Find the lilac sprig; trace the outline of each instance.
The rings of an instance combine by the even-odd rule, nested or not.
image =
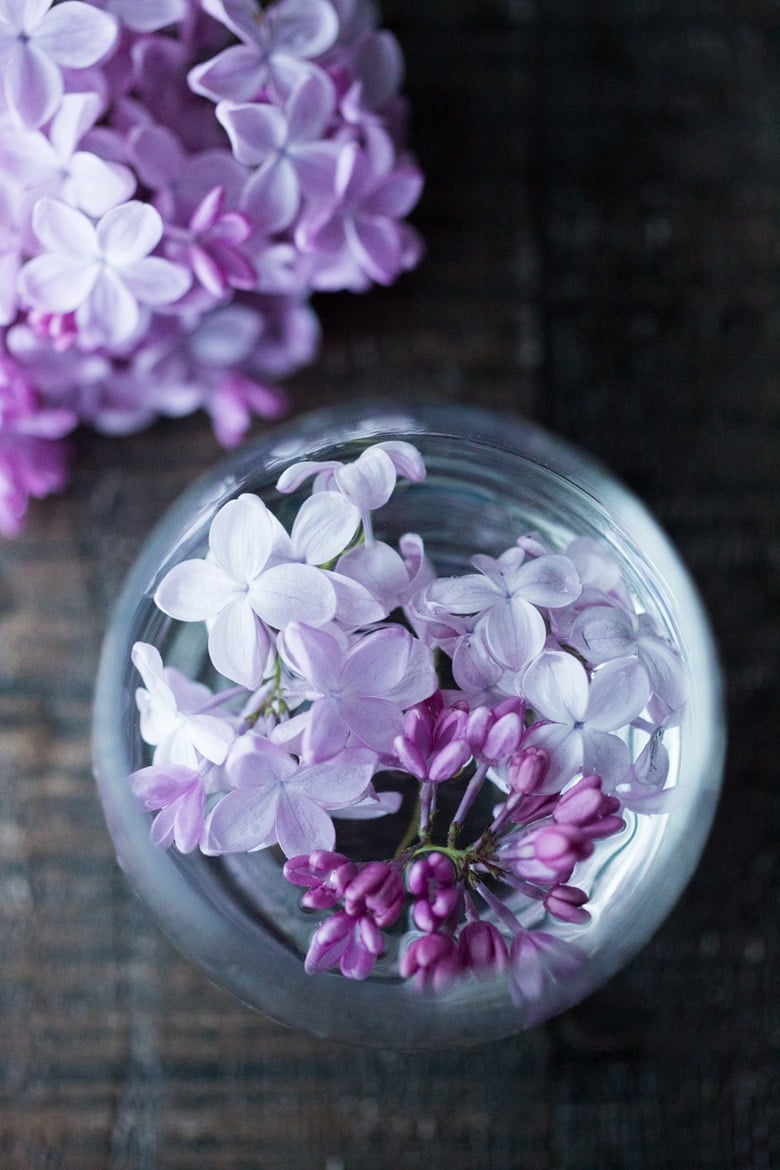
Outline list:
[[[313,291],[364,291],[374,283],[389,284],[417,263],[423,247],[406,219],[421,194],[422,174],[407,154],[401,92],[403,58],[393,34],[379,28],[371,0],[277,0],[260,8],[255,0],[96,0],[20,0],[0,6],[0,532],[11,537],[22,528],[28,500],[60,489],[68,478],[65,433],[81,422],[113,435],[137,431],[161,415],[177,418],[201,408],[210,415],[218,441],[230,448],[242,440],[254,415],[277,419],[288,405],[278,382],[314,358],[320,330],[310,302]],[[16,448],[19,433],[36,437],[35,465]]]
[[[575,977],[588,952],[576,939],[587,939],[592,859],[635,818],[668,811],[671,795],[664,732],[678,721],[688,680],[679,652],[635,605],[610,552],[590,540],[553,551],[535,534],[522,534],[497,557],[474,556],[475,573],[439,578],[416,534],[405,534],[395,548],[380,537],[381,516],[401,477],[413,486],[425,480],[424,461],[412,444],[398,441],[373,444],[351,461],[304,461],[283,471],[276,489],[300,498],[288,529],[257,495],[245,493],[221,506],[211,522],[206,555],[182,561],[167,572],[154,593],[157,607],[172,620],[205,626],[210,686],[164,663],[157,648],[138,642],[132,656],[142,682],[135,697],[149,761],[130,780],[151,821],[155,844],[214,856],[272,850],[283,856],[283,879],[302,889],[301,910],[315,919],[305,958],[306,971],[364,979],[388,971],[435,995],[462,979],[503,979],[523,1019],[532,1022],[552,985]],[[343,849],[344,821],[379,820],[406,814],[391,857],[384,843],[368,861]]]

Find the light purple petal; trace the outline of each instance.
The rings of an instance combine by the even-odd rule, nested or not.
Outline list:
[[[395,279],[401,268],[401,238],[397,224],[393,221],[383,218],[346,218],[344,228],[348,244],[358,263],[372,279],[381,284],[389,284]]]
[[[171,304],[180,299],[192,284],[192,275],[189,270],[178,264],[161,257],[148,256],[136,264],[123,270],[122,276],[124,282],[133,295],[140,303],[155,306]]]
[[[300,188],[295,170],[287,160],[283,160],[283,165],[278,164],[260,168],[250,175],[241,191],[240,210],[256,223],[261,222],[267,232],[280,230],[288,225],[296,215],[300,201]]]
[[[373,218],[400,219],[406,216],[418,201],[423,185],[423,176],[416,167],[408,165],[400,167],[384,179],[370,197],[363,202],[362,210],[366,216]]]
[[[133,200],[111,209],[101,219],[96,229],[99,248],[112,265],[121,268],[135,265],[154,249],[162,236],[163,222],[159,212],[151,205],[137,200]]]
[[[502,596],[500,589],[483,574],[466,574],[462,576],[437,580],[429,586],[428,595],[431,601],[442,606],[449,612],[456,614],[475,614],[495,604]]]
[[[524,746],[533,746],[542,748],[549,753],[549,765],[539,791],[546,793],[558,792],[582,770],[584,747],[582,732],[557,723],[552,723],[533,727],[524,741]]]
[[[111,208],[130,198],[135,189],[136,181],[130,169],[117,163],[110,163],[89,152],[81,151],[73,155],[70,161],[70,172],[72,183],[77,192],[78,204],[90,216],[99,217]]]
[[[370,784],[374,770],[375,756],[366,750],[350,748],[343,751],[331,759],[300,767],[290,782],[290,787],[302,792],[324,808],[335,808],[348,805],[361,798]]]
[[[166,806],[173,801],[195,782],[199,781],[199,773],[192,769],[175,765],[162,766],[151,765],[134,772],[130,778],[133,794],[142,801],[147,811]]]
[[[284,114],[277,106],[263,105],[255,102],[241,103],[219,102],[216,107],[216,116],[228,135],[234,156],[240,162],[253,168],[276,156],[284,145],[287,127]]]
[[[336,602],[335,592],[327,578],[320,570],[312,566],[292,563],[278,565],[264,572],[250,588],[250,602],[256,613],[273,628],[281,629],[293,622],[301,622],[314,627],[320,626],[331,620],[335,614]]]
[[[546,637],[546,629],[544,621],[539,611],[520,597],[516,596],[493,605],[478,623],[480,629],[484,626],[484,635],[488,648],[495,658],[509,668],[519,670],[542,652]]]
[[[377,444],[388,456],[396,469],[397,474],[415,483],[424,481],[426,475],[426,470],[423,458],[418,449],[410,443],[402,440],[388,440]]]
[[[637,658],[625,658],[610,661],[595,671],[591,680],[590,694],[587,706],[586,718],[589,728],[608,732],[621,728],[631,722],[645,706],[650,694],[650,687],[647,673]]]
[[[598,664],[615,658],[628,656],[636,651],[636,625],[634,616],[615,606],[603,605],[593,605],[583,609],[574,622],[567,640],[589,663]]]
[[[62,254],[45,254],[35,257],[21,268],[18,278],[18,288],[21,299],[35,307],[52,313],[63,313],[73,311],[89,297],[97,276],[97,269],[92,263]]]
[[[538,715],[555,723],[573,724],[583,721],[588,705],[588,678],[584,667],[571,654],[559,651],[545,651],[528,667],[523,677],[523,690],[529,703]]]
[[[328,75],[323,72],[315,71],[304,77],[291,93],[286,109],[288,122],[287,137],[290,142],[309,142],[322,138],[335,109],[335,89]]]
[[[2,62],[4,91],[7,104],[24,124],[32,127],[41,125],[47,121],[55,111],[63,92],[63,83],[60,71],[47,54],[37,47],[33,41],[14,44]]]
[[[214,560],[232,578],[243,585],[249,585],[261,572],[267,563],[272,551],[276,535],[275,519],[260,499],[253,495],[246,493],[222,506],[212,521],[209,534],[209,546]]]
[[[249,788],[268,788],[288,781],[295,775],[298,765],[296,760],[283,748],[259,734],[250,732],[241,737],[232,752],[228,766],[228,774],[236,787]]]
[[[63,67],[78,69],[89,67],[99,61],[112,47],[117,39],[118,27],[114,18],[93,5],[76,0],[62,0],[49,9],[36,32],[35,41],[46,54]]]
[[[242,45],[232,45],[205,63],[195,66],[188,74],[188,84],[194,93],[205,96],[216,102],[223,99],[241,102],[250,100],[256,96],[267,77],[267,67],[255,49]]]
[[[458,686],[468,694],[475,694],[496,684],[503,673],[503,668],[493,657],[481,637],[477,634],[471,633],[459,638],[452,656],[453,677]]]
[[[259,686],[264,676],[271,647],[271,638],[265,626],[255,614],[247,600],[241,598],[223,609],[213,621],[209,633],[209,654],[214,667],[227,678],[252,690]]]
[[[280,847],[287,857],[293,857],[320,849],[331,850],[335,843],[335,831],[331,818],[321,807],[305,795],[285,788],[280,792],[278,810],[275,827]]]
[[[367,626],[387,616],[387,608],[360,582],[338,572],[322,569],[333,588],[336,599],[336,607],[334,618],[344,629],[351,629]]]
[[[158,650],[151,644],[135,642],[131,651],[131,660],[141,676],[145,687],[154,703],[165,708],[170,712],[175,712],[176,704],[169,685],[165,677],[162,659]]]
[[[326,693],[337,689],[340,685],[343,650],[340,642],[328,631],[310,628],[294,621],[285,630],[280,642],[280,648],[292,670],[307,680],[318,690]]]
[[[338,33],[338,19],[332,5],[324,0],[282,0],[269,11],[269,20],[272,24],[274,45],[294,57],[313,58],[325,52],[334,42]]]
[[[315,701],[308,713],[308,721],[305,726],[302,738],[305,757],[309,759],[327,759],[339,752],[346,745],[349,730],[342,717],[340,704],[336,700],[326,697]]]
[[[379,753],[390,753],[396,736],[401,734],[403,729],[403,717],[399,708],[392,702],[380,698],[351,696],[341,704],[341,713],[349,729],[358,740]]]
[[[33,210],[32,221],[33,230],[44,250],[69,255],[83,262],[91,262],[96,258],[98,251],[97,239],[94,227],[86,215],[61,201],[45,197],[37,201]]]
[[[107,265],[99,269],[89,298],[78,307],[77,320],[79,326],[93,343],[97,341],[110,345],[118,345],[128,340],[137,329],[140,321],[140,311],[136,300],[120,277]]]
[[[685,666],[677,653],[663,639],[650,635],[642,635],[639,645],[639,657],[648,674],[652,690],[675,711],[686,701],[690,689],[689,679]]]
[[[600,776],[603,781],[603,791],[610,792],[621,781],[625,778],[631,764],[630,754],[626,744],[615,735],[591,730],[586,727],[582,732],[583,754],[582,768],[588,774]]]
[[[230,745],[236,736],[229,724],[214,716],[204,714],[187,716],[186,724],[189,737],[193,745],[200,754],[213,763],[220,764],[224,762]]]
[[[243,788],[235,789],[222,798],[207,818],[206,825],[208,852],[245,852],[264,847],[276,839],[275,826],[279,798],[276,786],[266,788]]]
[[[332,194],[336,162],[341,147],[335,142],[320,142],[298,148],[293,155],[294,164],[301,189],[306,197],[313,200],[325,200]]]
[[[213,617],[241,594],[235,581],[218,566],[202,560],[195,559],[182,562],[171,569],[162,580],[155,593],[155,604],[165,613],[181,621],[200,621]]]
[[[401,626],[390,626],[362,636],[351,649],[344,664],[342,687],[355,694],[372,695],[382,695],[395,688],[404,676],[409,658],[411,637]]]
[[[552,554],[526,561],[512,574],[510,588],[513,593],[517,593],[525,600],[536,606],[560,607],[575,601],[582,589],[579,575],[574,565],[567,557]]]
[[[366,449],[355,462],[337,466],[335,473],[335,480],[340,490],[363,512],[381,507],[390,498],[396,482],[396,471],[388,455],[376,446]]]
[[[360,514],[356,507],[339,492],[328,491],[316,493],[304,501],[295,519],[291,535],[294,554],[311,564],[319,565],[324,564],[339,555],[350,542],[360,522]]]

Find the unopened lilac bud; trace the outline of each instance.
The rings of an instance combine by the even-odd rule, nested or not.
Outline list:
[[[508,782],[513,791],[523,793],[530,793],[538,789],[542,784],[549,768],[549,754],[545,749],[533,746],[529,746],[523,749],[510,759],[507,774]]]
[[[357,865],[342,854],[325,850],[317,850],[309,854],[295,856],[287,860],[283,868],[284,877],[293,884],[309,887],[302,898],[302,904],[309,909],[323,909],[331,907],[341,900],[345,889],[357,871]]]
[[[344,906],[348,914],[357,917],[371,917],[380,928],[391,925],[399,916],[405,899],[404,885],[397,868],[388,862],[371,862],[361,868],[350,881],[344,892]]]
[[[508,962],[508,948],[505,940],[497,928],[491,923],[482,920],[478,920],[466,924],[459,934],[459,957],[464,969],[470,971],[478,976],[485,976],[505,969]]]
[[[588,900],[587,893],[578,887],[562,884],[558,884],[552,888],[544,899],[543,903],[548,912],[562,920],[574,924],[580,925],[589,921],[591,916],[583,907]]]
[[[563,824],[575,824],[590,837],[605,837],[624,828],[623,818],[616,815],[620,807],[620,800],[602,792],[602,779],[598,776],[591,775],[585,777],[561,795],[553,812],[553,817],[556,822]]]
[[[413,979],[417,990],[430,989],[434,991],[440,991],[459,975],[462,970],[456,943],[450,934],[430,933],[414,939],[400,959],[399,970],[402,978]]]

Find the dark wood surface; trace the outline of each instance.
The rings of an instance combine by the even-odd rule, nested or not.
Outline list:
[[[481,402],[534,418],[592,450],[644,498],[675,538],[709,605],[728,678],[730,753],[723,799],[703,861],[681,901],[648,948],[600,993],[561,1020],[515,1039],[458,1053],[409,1056],[319,1043],[250,1014],[177,955],[128,891],[114,859],[90,775],[89,727],[92,686],[102,629],[120,581],[149,528],[178,492],[218,455],[206,422],[196,418],[123,441],[81,435],[71,491],[34,508],[25,535],[0,549],[0,1161],[1,1170],[637,1170],[778,1170],[778,998],[778,690],[780,531],[778,384],[780,377],[780,4],[764,0],[391,0],[384,14],[406,48],[415,145],[429,181],[415,220],[429,242],[425,264],[391,290],[321,301],[324,341],[320,362],[291,384],[297,408],[371,394],[421,393]]]

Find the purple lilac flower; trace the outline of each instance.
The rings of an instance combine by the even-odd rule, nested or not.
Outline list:
[[[206,794],[201,774],[191,768],[179,765],[167,764],[142,768],[131,775],[130,781],[133,792],[147,810],[159,810],[152,824],[151,835],[152,841],[161,848],[167,848],[174,844],[178,852],[189,853],[198,847],[202,836]]]
[[[80,70],[95,64],[108,54],[115,44],[118,30],[114,19],[94,6],[77,0],[65,0],[52,6],[50,0],[0,0],[0,73],[6,105],[24,125],[33,127],[43,125],[54,113],[64,93],[63,68]]]
[[[163,222],[153,207],[135,200],[107,210],[95,227],[84,214],[59,201],[43,198],[34,206],[33,228],[44,251],[24,265],[19,276],[20,295],[33,307],[54,313],[74,312],[79,331],[87,345],[116,347],[132,338],[141,324],[140,305],[162,306],[178,300],[188,290],[192,277],[187,270],[163,258],[150,255],[162,236]]]
[[[218,801],[206,819],[204,850],[213,854],[256,851],[277,842],[288,858],[316,850],[333,850],[335,831],[329,811],[359,800],[369,786],[375,765],[374,754],[360,749],[345,749],[331,758],[312,765],[302,765],[291,755],[264,737],[251,732],[239,738],[226,763],[227,778],[235,786]]]
[[[484,920],[475,920],[467,923],[460,932],[458,938],[458,957],[461,968],[479,978],[489,977],[506,969],[509,959],[507,942],[496,926]]]
[[[433,849],[417,857],[407,869],[406,882],[408,890],[414,897],[412,912],[413,921],[418,929],[428,933],[443,929],[450,932],[455,928],[461,907],[463,892],[455,864],[450,857]]]
[[[541,930],[518,932],[512,940],[507,971],[510,992],[514,1001],[522,1012],[527,1026],[537,1022],[543,1009],[544,995],[551,984],[568,981],[575,977],[584,964],[585,956],[580,948],[568,941]]]

